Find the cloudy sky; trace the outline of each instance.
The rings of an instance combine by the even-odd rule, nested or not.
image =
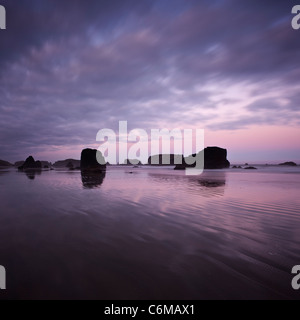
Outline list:
[[[83,147],[97,147],[96,134],[102,128],[118,129],[118,120],[127,120],[129,129],[140,128],[147,130],[154,128],[205,128],[205,144],[227,148],[230,161],[300,160],[300,32],[291,28],[292,8],[298,1],[280,0],[64,0],[0,0],[7,10],[7,29],[0,32],[0,159],[12,161],[22,160],[31,154],[38,159],[52,161],[71,157],[78,158]]]

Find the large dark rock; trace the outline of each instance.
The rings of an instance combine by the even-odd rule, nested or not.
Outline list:
[[[71,161],[65,166],[71,170],[74,169],[74,166],[72,162]]]
[[[148,164],[150,165],[163,166],[167,166],[179,164],[181,162],[182,162],[183,157],[182,155],[166,154],[161,154],[157,155],[154,155],[149,157],[148,160]]]
[[[2,160],[0,160],[0,167],[7,167],[14,166],[12,164],[6,161]]]
[[[103,157],[101,152],[94,149],[84,149],[81,154],[81,167],[80,167],[82,171],[97,172],[101,172],[105,170],[106,170],[106,165],[104,157]],[[97,152],[98,154],[98,158],[102,164],[98,163],[97,158]]]
[[[33,157],[31,156],[29,156],[25,161],[23,165],[18,168],[20,170],[33,169],[40,170],[42,167],[42,163],[39,161],[35,161]]]
[[[41,161],[42,167],[44,168],[48,168],[46,167],[50,168],[52,165],[52,163],[47,161]]]
[[[70,163],[72,164],[74,168],[79,167],[80,167],[80,160],[71,159],[67,159],[65,160],[61,160],[54,163],[53,166],[57,168],[64,168],[68,167],[68,168],[70,167]]]
[[[25,162],[26,161],[18,161],[14,163],[14,166],[18,168],[18,167],[22,166]]]
[[[216,147],[208,147],[204,149],[204,168],[207,169],[219,169],[228,168],[230,167],[230,163],[227,159],[227,150],[222,148]]]
[[[123,166],[124,165],[129,165],[127,166],[134,165],[142,165],[142,162],[137,159],[125,159],[124,162]],[[109,165],[108,162],[107,165]]]
[[[51,162],[45,161],[40,161],[42,166],[42,168],[51,168],[52,166]],[[25,162],[26,161],[18,161],[14,163],[14,166],[18,168],[19,167],[23,166]]]
[[[203,150],[199,152],[204,152],[204,169],[219,169],[228,168],[230,167],[230,163],[227,159],[227,150],[222,148],[216,147],[208,147]],[[193,162],[188,160],[192,159],[190,158],[196,156],[196,154],[195,154],[183,159],[183,163],[181,164],[176,165],[175,170],[182,170],[188,168],[192,168],[196,166],[196,163],[191,164],[187,164]]]
[[[286,162],[278,164],[281,166],[297,166],[297,164],[293,162],[289,161],[291,162]]]

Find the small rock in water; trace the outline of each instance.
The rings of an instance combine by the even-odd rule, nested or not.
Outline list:
[[[278,164],[281,166],[297,166],[297,164],[293,162],[289,161],[291,162],[286,162]]]

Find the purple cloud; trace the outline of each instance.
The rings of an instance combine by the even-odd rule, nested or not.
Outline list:
[[[169,126],[200,127],[212,130],[237,130],[255,125],[295,125],[295,118],[299,119],[299,55],[300,49],[299,34],[290,26],[292,1],[194,1],[139,1],[135,0],[95,1],[70,1],[46,0],[15,2],[4,0],[3,4],[7,9],[7,30],[0,33],[0,142],[1,148],[0,157],[11,161],[23,159],[30,153],[48,153],[51,159],[51,150],[73,148],[79,154],[81,145],[94,144],[97,131],[105,127],[117,129],[119,120],[128,120],[131,127],[155,128],[160,125]]]

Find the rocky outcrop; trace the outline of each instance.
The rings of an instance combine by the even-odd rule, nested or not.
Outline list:
[[[31,156],[29,156],[25,161],[23,165],[18,167],[19,170],[25,170],[30,169],[41,170],[42,166],[42,163],[39,161],[35,161],[33,157]]]
[[[101,172],[106,170],[106,163],[104,158],[101,152],[96,150],[97,149],[84,149],[81,154],[81,165],[80,167],[82,171],[95,172]],[[98,155],[98,160],[97,158]]]
[[[182,162],[183,157],[182,155],[166,154],[161,154],[157,155],[154,155],[149,157],[148,160],[148,165],[165,166],[175,165],[181,162]]]
[[[297,164],[293,162],[289,161],[291,162],[286,162],[278,164],[281,166],[297,166]]]
[[[40,161],[42,166],[42,168],[51,168],[52,166],[51,162],[45,161]],[[14,163],[14,166],[18,168],[19,167],[23,166],[25,162],[26,161],[18,161]]]
[[[67,165],[67,169],[68,167],[70,171],[81,170],[81,168],[79,167],[74,167],[72,163],[71,162]]]
[[[127,159],[125,160],[123,165],[130,165],[128,166],[133,165],[142,165],[142,162],[137,159]],[[108,163],[107,165],[109,165]]]
[[[80,167],[80,160],[71,159],[68,159],[64,160],[58,161],[53,164],[54,167],[59,168],[70,168],[70,163],[72,164],[73,168],[74,168]]]
[[[227,159],[227,150],[222,148],[216,147],[208,147],[204,149],[204,168],[207,169],[219,169],[228,168],[230,167],[230,163]]]
[[[25,162],[26,161],[18,161],[14,163],[14,166],[18,168],[18,167],[22,166]]]
[[[221,169],[228,168],[230,167],[230,163],[227,159],[227,150],[222,148],[216,147],[208,147],[199,152],[204,152],[204,169]],[[182,170],[188,168],[192,168],[196,166],[196,162],[191,165],[187,163],[192,163],[191,159],[192,157],[196,158],[196,154],[194,154],[186,158],[183,158],[183,162],[182,164],[176,165],[175,170]]]
[[[51,162],[45,161],[41,161],[42,167],[45,168],[50,168],[52,166]]]
[[[245,167],[244,169],[249,170],[257,170],[257,168],[252,166],[247,166],[249,167]]]
[[[7,167],[14,166],[12,164],[6,161],[2,160],[0,160],[0,167]]]

